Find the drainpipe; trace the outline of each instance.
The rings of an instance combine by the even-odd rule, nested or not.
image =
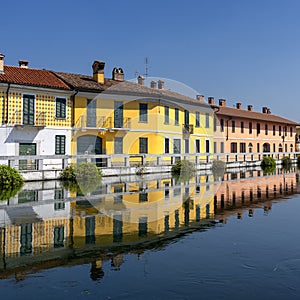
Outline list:
[[[8,122],[9,105],[9,92],[11,84],[9,82],[8,85],[6,93],[6,101],[5,106],[6,104],[5,115],[5,119],[4,121],[6,125]]]
[[[228,125],[229,121],[233,119],[233,117],[228,117],[230,118],[226,120],[227,125],[226,140],[227,142],[229,138],[229,126]]]
[[[71,123],[71,127],[74,127],[75,125],[75,97],[78,93],[80,91],[76,90],[75,91],[71,96],[72,105],[71,114],[71,118],[72,122]]]

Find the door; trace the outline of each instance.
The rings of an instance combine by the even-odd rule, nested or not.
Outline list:
[[[19,155],[22,156],[26,155],[27,156],[35,156],[36,154],[36,144],[34,143],[20,143],[19,146]],[[36,160],[30,160],[24,159],[19,161],[19,169],[22,170],[36,170]]]
[[[87,127],[91,127],[95,128],[96,126],[96,101],[94,100],[87,100],[87,122],[86,120]]]
[[[78,155],[87,154],[102,154],[102,140],[100,137],[91,135],[84,135],[86,136],[82,136],[77,139],[77,153]],[[91,161],[96,164],[97,168],[103,166],[103,159],[99,158],[95,158],[97,159],[92,159]],[[79,158],[77,162],[80,162]]]
[[[34,125],[34,116],[35,112],[34,107],[35,103],[34,96],[32,95],[24,95],[23,98],[23,125]]]
[[[123,128],[123,103],[118,101],[117,100],[114,104],[114,128]]]

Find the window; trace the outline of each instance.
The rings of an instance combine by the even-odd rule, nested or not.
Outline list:
[[[240,143],[240,153],[246,153],[246,143]]]
[[[223,132],[224,132],[224,119],[220,119],[220,131]]]
[[[283,152],[283,149],[282,144],[279,144],[278,152]]]
[[[179,125],[179,109],[177,108],[175,108],[175,125]]]
[[[224,153],[224,142],[221,142],[220,145],[220,153]]]
[[[164,122],[165,124],[169,124],[169,107],[165,106],[164,109]]]
[[[249,134],[252,134],[252,122],[249,122]]]
[[[205,116],[206,116],[206,120],[205,125],[206,123],[205,127],[208,128],[210,127],[210,118],[209,113],[206,113]]]
[[[196,147],[195,151],[196,153],[200,153],[200,141],[201,140],[197,139],[195,141],[195,149]]]
[[[257,143],[257,152],[260,152],[260,145],[261,144]]]
[[[232,133],[235,133],[235,122],[236,121],[232,120]]]
[[[56,118],[66,118],[66,99],[64,98],[56,98],[56,115],[55,113]]]
[[[170,153],[169,142],[169,138],[165,138],[165,153]]]
[[[179,139],[174,139],[173,144],[173,153],[176,154],[180,154],[181,152],[181,140]]]
[[[281,126],[279,126],[279,136],[281,136]]]
[[[248,148],[249,153],[252,153],[253,146],[252,143],[249,143]]]
[[[244,122],[241,122],[241,133],[244,133]]]
[[[198,112],[196,112],[196,122],[195,127],[200,127],[200,113]]]
[[[114,127],[117,128],[123,128],[124,124],[123,123],[123,119],[124,111],[123,102],[117,101],[115,101],[114,104]],[[96,118],[96,114],[95,112],[95,116]]]
[[[284,126],[284,135],[287,136],[287,126]]]
[[[34,125],[35,123],[35,97],[32,95],[23,95],[23,124],[26,125]]]
[[[293,129],[294,128],[290,127],[290,137],[292,137],[293,133]]]
[[[186,139],[184,140],[185,144],[185,153],[189,153],[189,139]]]
[[[55,138],[55,154],[60,155],[64,155],[65,153],[65,146],[66,136],[62,135],[56,135]]]
[[[211,141],[207,140],[205,142],[206,153],[210,153],[210,142]]]
[[[276,145],[277,144],[273,143],[273,152],[276,152]]]
[[[290,152],[293,152],[293,144],[290,144]]]
[[[276,132],[276,127],[277,126],[273,125],[273,136],[275,136]],[[275,152],[275,151],[274,150],[274,152]]]
[[[148,138],[139,138],[139,153],[148,153]]]
[[[139,106],[139,121],[142,122],[148,122],[148,105],[144,103],[140,103]]]
[[[142,237],[147,235],[148,227],[147,225],[148,219],[147,217],[140,217],[139,219],[138,230],[138,234],[141,238]]]
[[[217,144],[218,143],[214,142],[214,153],[217,153]]]
[[[265,135],[268,135],[268,126],[269,125],[265,124]]]
[[[54,239],[53,237],[54,241],[54,248],[59,248],[64,247],[64,227],[62,226],[56,226],[58,227],[54,227]]]
[[[236,142],[232,142],[231,145],[231,153],[237,153],[237,143]]]
[[[214,125],[214,132],[218,131],[217,130],[217,120],[215,115],[213,119]]]
[[[189,124],[189,111],[188,110],[184,110],[184,123],[185,125]]]
[[[114,153],[117,154],[123,154],[123,137],[115,137],[114,140]]]
[[[257,123],[257,135],[260,134],[260,123]]]

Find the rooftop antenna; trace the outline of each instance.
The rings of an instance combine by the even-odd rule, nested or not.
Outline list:
[[[149,60],[147,56],[145,59],[145,74],[144,74],[146,78],[148,77],[149,65]]]

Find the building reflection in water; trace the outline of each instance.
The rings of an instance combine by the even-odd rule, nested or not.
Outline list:
[[[299,174],[293,171],[286,173],[276,170],[276,174],[265,176],[259,169],[236,173],[227,173],[216,182],[213,175],[199,175],[184,183],[165,175],[158,179],[133,177],[127,178],[122,182],[105,182],[95,191],[88,195],[78,197],[61,188],[57,182],[43,184],[42,188],[37,188],[36,184],[26,184],[24,190],[8,201],[1,203],[0,209],[1,243],[0,251],[2,258],[0,265],[0,278],[6,278],[15,274],[16,278],[23,278],[27,273],[64,264],[79,264],[88,262],[91,264],[90,275],[91,280],[99,281],[104,276],[103,261],[110,261],[111,269],[118,271],[124,262],[122,253],[132,252],[139,254],[149,247],[157,247],[175,237],[191,230],[205,230],[219,222],[226,223],[227,218],[234,215],[239,219],[246,215],[254,217],[255,208],[260,207],[267,213],[272,207],[272,199],[284,199],[285,195],[297,193],[299,189]]]

